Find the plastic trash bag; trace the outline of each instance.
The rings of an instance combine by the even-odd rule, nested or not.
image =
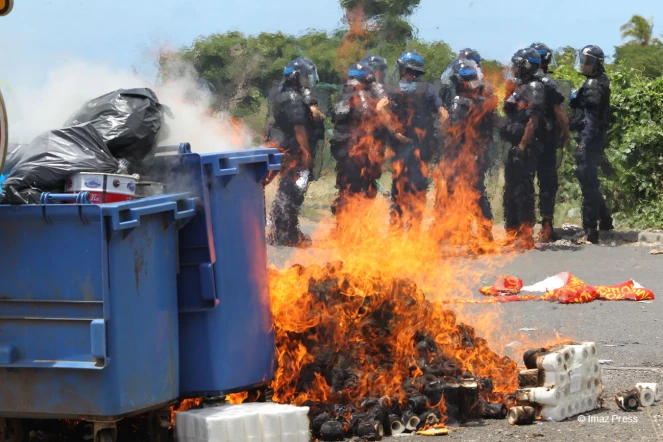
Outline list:
[[[68,127],[91,122],[101,135],[106,144],[114,156],[127,159],[133,163],[139,163],[147,157],[156,145],[159,138],[159,133],[164,125],[163,118],[164,113],[172,116],[170,111],[167,107],[160,104],[156,95],[150,88],[137,88],[135,89],[122,89],[114,91],[89,101],[85,104],[64,124]]]
[[[24,148],[28,146],[28,144],[9,143],[6,157],[2,172],[4,175],[8,175],[16,164],[20,161],[21,156],[25,150]]]
[[[43,133],[36,138],[26,147],[22,148],[23,152],[19,161],[2,184],[2,188],[5,195],[4,203],[15,204],[37,204],[42,191],[50,191],[63,192],[66,178],[80,172],[118,173],[127,171],[121,170],[121,162],[113,157],[102,137],[92,124],[84,124]]]

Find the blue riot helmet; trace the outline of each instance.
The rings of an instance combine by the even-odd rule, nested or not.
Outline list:
[[[457,59],[453,65],[453,71],[460,81],[458,81],[458,85],[467,89],[475,89],[481,86],[483,77],[481,69],[475,61],[470,59]]]
[[[368,65],[361,63],[354,63],[348,71],[348,79],[353,79],[361,81],[365,81],[372,75],[372,71]]]
[[[517,51],[512,58],[509,72],[512,77],[522,81],[526,81],[533,77],[533,76],[539,69],[541,65],[541,57],[537,50],[532,48],[526,48]]]
[[[371,70],[373,75],[378,82],[383,83],[385,78],[386,78],[388,66],[387,60],[383,57],[371,54],[363,58],[360,63],[367,65]]]
[[[539,54],[541,58],[541,69],[547,73],[550,66],[557,67],[553,51],[546,45],[539,42],[534,42],[530,47],[536,50]]]
[[[400,55],[396,63],[396,71],[399,79],[407,73],[411,73],[416,78],[425,73],[425,60],[419,53],[413,50],[409,50]]]
[[[482,59],[478,51],[474,49],[470,48],[464,48],[459,51],[458,56],[459,59],[466,59],[473,60],[477,65],[477,66],[481,67],[481,63]]]
[[[304,57],[300,57],[289,62],[284,71],[284,75],[287,82],[289,75],[293,80],[296,75],[299,88],[300,87],[314,87],[319,80],[317,69],[317,66],[309,59]]]

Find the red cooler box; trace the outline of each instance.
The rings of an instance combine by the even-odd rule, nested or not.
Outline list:
[[[134,199],[137,180],[135,176],[128,175],[82,172],[68,178],[66,184],[65,192],[77,194],[84,191],[90,193],[91,202],[95,204],[123,202]]]

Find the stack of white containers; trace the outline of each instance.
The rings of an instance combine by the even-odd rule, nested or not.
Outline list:
[[[543,379],[543,383],[540,387],[518,389],[518,403],[529,403],[541,406],[541,417],[546,420],[560,421],[585,412],[596,409],[601,407],[601,396],[602,390],[601,369],[598,362],[596,345],[592,342],[587,342],[577,345],[569,345],[541,356],[537,357],[537,367],[542,372],[538,379]]]
[[[176,414],[176,442],[310,442],[308,407],[298,407],[273,403],[248,403],[237,405],[229,405],[184,411]]]

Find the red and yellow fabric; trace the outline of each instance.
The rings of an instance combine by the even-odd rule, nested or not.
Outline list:
[[[636,301],[651,300],[655,299],[654,293],[648,289],[635,286],[634,280],[630,280],[624,283],[610,286],[591,286],[575,276],[568,274],[568,280],[562,287],[545,292],[542,296],[534,295],[518,295],[523,286],[522,279],[508,275],[499,277],[493,286],[486,286],[479,289],[481,294],[493,297],[496,302],[512,302],[538,300],[557,302],[565,304],[573,304],[588,303],[598,299],[609,301],[626,300]]]
[[[498,277],[497,281],[491,286],[486,286],[479,289],[479,292],[485,296],[514,295],[520,292],[523,286],[523,281],[519,278],[509,275],[505,275]]]
[[[610,286],[600,286],[596,288],[598,297],[603,300],[631,300],[636,301],[651,300],[655,299],[654,293],[650,290],[645,288],[635,288],[633,279],[621,284]]]

